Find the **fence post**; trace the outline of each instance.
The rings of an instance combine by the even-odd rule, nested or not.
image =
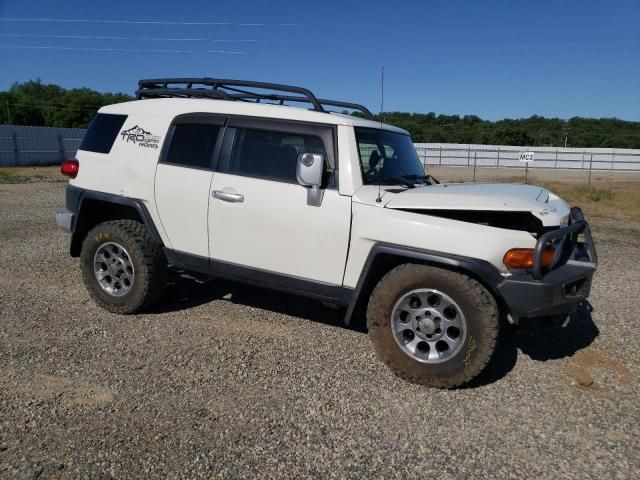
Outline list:
[[[588,176],[588,186],[592,185],[591,184],[592,163],[593,159],[593,153],[590,153],[590,160]]]
[[[476,180],[476,175],[477,157],[477,151],[474,151],[474,161],[473,178],[474,183]]]
[[[442,147],[440,144],[439,151],[439,164],[441,167],[442,163]]]
[[[468,153],[467,157],[468,163],[467,165],[469,168],[470,164],[470,146],[468,146]]]
[[[424,146],[426,147],[423,147],[424,160],[423,161],[423,169],[426,171],[428,156],[428,147]]]
[[[16,132],[12,133],[12,137],[13,149],[15,166],[19,166],[19,151]]]
[[[61,156],[60,160],[61,162],[65,160],[65,153],[63,140],[61,134],[58,134],[57,136],[59,147],[60,156]]]
[[[612,149],[611,156],[612,156],[611,161],[611,170],[615,169],[614,168],[615,160],[615,151],[616,150]]]
[[[555,162],[554,169],[556,169],[557,171],[558,157],[558,148],[557,146],[555,153]]]

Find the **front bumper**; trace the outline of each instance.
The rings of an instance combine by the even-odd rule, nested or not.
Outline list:
[[[589,296],[592,280],[597,264],[597,255],[589,227],[580,209],[575,207],[571,209],[569,226],[550,231],[540,236],[536,244],[533,268],[531,272],[511,275],[498,284],[497,289],[514,317],[534,317],[570,313],[576,310],[579,304]],[[547,244],[552,244],[557,248],[558,254],[553,267],[547,273],[542,270],[542,252]]]

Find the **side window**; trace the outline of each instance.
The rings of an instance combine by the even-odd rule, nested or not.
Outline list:
[[[163,162],[189,167],[202,168],[206,169],[211,168],[215,147],[221,127],[217,125],[190,123],[181,123],[175,125],[168,150]]]
[[[81,150],[99,153],[109,153],[112,147],[114,142],[127,118],[127,115],[105,114],[97,114],[92,121],[87,131],[84,136],[79,149]]]
[[[304,152],[323,154],[326,159],[326,153],[323,141],[320,137],[312,135],[243,128],[237,130],[230,161],[229,172],[237,174],[293,183],[297,182],[296,177],[296,166],[298,154]]]

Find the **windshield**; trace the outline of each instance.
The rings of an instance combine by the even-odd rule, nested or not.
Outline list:
[[[408,135],[389,131],[365,128],[355,128],[355,132],[363,175],[363,184],[377,184],[392,185],[403,184],[409,186],[416,184],[425,184],[426,180],[423,166]]]

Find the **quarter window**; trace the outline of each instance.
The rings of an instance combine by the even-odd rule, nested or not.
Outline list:
[[[287,182],[295,183],[297,158],[299,153],[321,153],[326,159],[326,152],[322,139],[318,136],[302,134],[283,132],[238,128],[231,156],[229,168],[230,173]]]
[[[190,167],[210,169],[211,167],[215,148],[221,126],[208,124],[184,123],[174,125],[171,142],[164,162],[174,164]]]
[[[109,153],[123,125],[127,118],[127,115],[106,114],[97,114],[92,121],[87,131],[84,136],[79,149],[81,150],[99,153]]]

